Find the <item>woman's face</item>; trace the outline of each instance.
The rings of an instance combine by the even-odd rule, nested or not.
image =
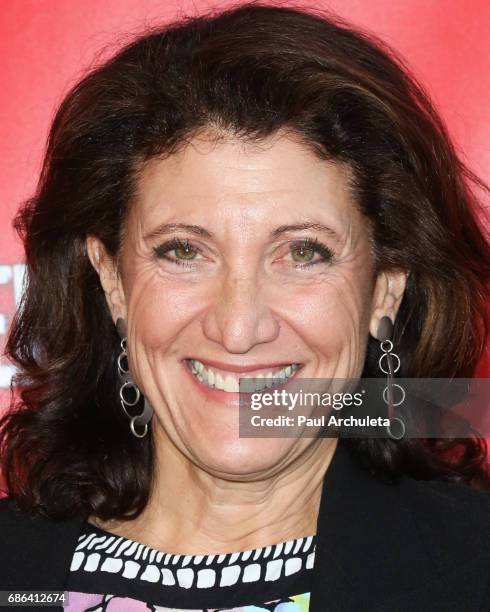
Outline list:
[[[284,136],[269,140],[262,146],[251,146],[232,138],[217,144],[197,138],[176,155],[147,163],[140,177],[138,194],[128,216],[119,277],[97,240],[88,239],[89,254],[100,275],[115,322],[119,316],[127,320],[129,363],[134,378],[156,411],[151,425],[157,444],[170,441],[187,457],[210,473],[245,478],[249,475],[270,474],[303,451],[315,439],[275,438],[239,438],[238,430],[237,382],[240,374],[255,377],[300,364],[300,369],[284,372],[303,378],[356,378],[362,373],[369,330],[375,336],[378,320],[385,314],[394,316],[404,288],[403,274],[375,278],[366,221],[356,207],[349,191],[347,169],[319,159],[303,145]],[[211,388],[213,376],[221,390]],[[191,369],[200,370],[201,381]]]

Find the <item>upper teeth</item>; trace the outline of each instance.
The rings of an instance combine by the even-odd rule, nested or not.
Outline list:
[[[191,359],[190,361],[192,373],[203,383],[208,386],[228,392],[239,392],[239,379],[245,377],[231,374],[225,376],[205,365],[199,361]],[[284,380],[292,376],[300,366],[297,364],[291,364],[277,371],[270,371],[263,374],[254,375],[251,379],[257,381],[251,389],[249,384],[246,391],[256,391],[279,384]]]

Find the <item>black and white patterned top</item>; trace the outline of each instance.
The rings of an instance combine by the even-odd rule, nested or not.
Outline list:
[[[308,611],[312,572],[315,556],[315,536],[290,540],[251,550],[225,554],[183,555],[162,552],[130,539],[114,535],[87,522],[73,555],[66,591],[69,600],[65,608],[70,612],[92,611],[125,612],[144,610],[165,611],[193,611],[224,610],[238,612],[256,612],[263,610],[282,612],[304,612]]]

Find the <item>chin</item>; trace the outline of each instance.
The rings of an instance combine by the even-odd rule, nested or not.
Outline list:
[[[222,475],[227,473],[231,476],[251,476],[277,470],[278,466],[286,456],[295,440],[291,439],[270,438],[254,439],[236,438],[232,441],[215,442],[212,446],[203,447],[202,443],[193,446],[194,456],[201,468],[208,472]]]

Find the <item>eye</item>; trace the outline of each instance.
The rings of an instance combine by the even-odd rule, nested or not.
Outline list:
[[[314,258],[315,252],[313,248],[302,246],[296,246],[291,248],[291,253],[294,260],[301,263],[305,263],[309,262]]]
[[[188,245],[186,245],[181,247],[181,246],[177,247],[173,250],[178,260],[179,259],[190,260],[195,258],[197,254],[195,250],[194,250]]]
[[[165,259],[177,265],[188,266],[191,261],[195,260],[200,251],[198,248],[191,246],[187,240],[173,239],[166,242],[153,249],[154,254],[159,258]],[[172,252],[174,253],[174,257],[169,257],[168,254]]]
[[[308,238],[294,243],[290,247],[290,253],[294,261],[298,263],[298,268],[305,268],[325,263],[329,263],[333,260],[334,256],[333,252],[325,245],[315,239]],[[317,254],[321,256],[315,260],[315,256]]]

